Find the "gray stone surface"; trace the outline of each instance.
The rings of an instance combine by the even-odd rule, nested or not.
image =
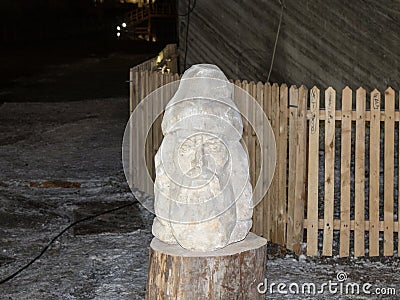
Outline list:
[[[312,86],[317,84],[320,88],[333,87],[339,90],[348,84],[352,89],[363,85],[368,91],[377,88],[382,91],[390,84],[396,91],[400,86],[400,71],[398,67],[400,59],[400,38],[398,34],[400,21],[400,1],[354,0],[350,1],[336,0],[326,1],[316,0],[310,1],[282,0],[285,6],[284,14],[270,82]],[[281,10],[280,1],[255,0],[251,1],[235,0],[221,0],[219,1],[197,1],[190,18],[187,58],[187,66],[198,63],[213,63],[219,65],[228,78],[266,81],[271,62],[274,44]],[[179,50],[181,67],[185,56],[186,26],[187,16],[181,16],[179,28],[180,46]],[[179,0],[180,14],[185,14],[187,10],[188,0]]]

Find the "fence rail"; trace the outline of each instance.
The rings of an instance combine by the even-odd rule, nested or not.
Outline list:
[[[339,94],[331,87],[321,92],[316,86],[309,90],[305,87],[258,83],[237,80],[231,82],[247,91],[261,105],[270,121],[275,135],[277,151],[277,161],[274,179],[266,196],[255,208],[252,231],[297,253],[327,256],[337,255],[341,257],[356,256],[392,256],[400,249],[398,216],[400,215],[398,198],[399,176],[399,128],[400,114],[393,89],[389,88],[384,92],[384,98],[376,89],[367,97],[366,91],[361,88],[354,92],[348,86]],[[144,97],[160,86],[179,79],[180,75],[164,74],[142,67],[131,68],[131,112]],[[253,187],[260,173],[259,157],[260,153],[258,139],[249,125],[245,120],[243,138],[249,150],[251,182]],[[162,140],[161,116],[153,125],[146,142],[146,160],[150,173],[154,176],[153,158]],[[175,91],[170,91],[171,97]]]

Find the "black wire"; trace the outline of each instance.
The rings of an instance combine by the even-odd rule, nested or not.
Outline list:
[[[105,211],[102,212],[95,215],[89,216],[76,221],[70,224],[54,237],[52,239],[42,250],[41,252],[28,263],[12,274],[5,278],[1,280],[0,279],[0,284],[6,283],[7,282],[15,277],[26,269],[41,257],[56,240],[68,230],[72,227],[78,224],[98,217],[102,215],[110,213],[136,204],[137,203],[136,201],[131,203]]]
[[[196,5],[196,0],[194,0],[193,6],[190,8],[190,4],[190,0],[189,1],[189,8],[191,9],[189,9],[187,13],[183,14],[178,14],[179,17],[183,17],[188,15],[188,14],[192,13]]]
[[[188,0],[188,11],[186,15],[187,15],[187,24],[186,29],[185,46],[184,63],[183,62],[184,68],[185,71],[186,69],[186,65],[188,49],[189,28],[190,20],[190,16],[194,9],[196,5],[196,0],[194,0],[192,8],[191,5],[191,0]]]
[[[282,21],[283,16],[284,12],[284,8],[286,8],[285,4],[284,4],[283,0],[279,0],[280,6],[281,4],[281,9],[278,27],[274,44],[273,51],[272,55],[271,62],[266,82],[270,82],[269,81],[273,67],[278,40],[279,38]]]

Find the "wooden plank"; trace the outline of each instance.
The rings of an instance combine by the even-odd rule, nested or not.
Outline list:
[[[350,242],[350,173],[351,151],[351,121],[352,99],[352,90],[347,86],[342,92],[342,111],[341,134],[341,174],[340,179],[341,183],[340,206],[340,218],[341,222],[340,235],[340,242],[339,257],[345,257],[349,256]]]
[[[263,200],[264,204],[264,215],[263,219],[264,223],[264,237],[269,240],[271,240],[272,221],[271,202],[271,186]],[[272,86],[267,82],[264,86],[264,97],[262,106],[265,113],[269,121],[271,122],[271,117],[272,95]],[[266,178],[267,180],[268,173],[267,169],[271,167],[273,163],[270,156],[268,155],[266,156],[267,162],[267,166],[263,171],[263,178],[266,180],[263,180],[263,189],[267,188],[267,184]],[[268,148],[264,149],[264,151],[268,151]],[[268,147],[268,145],[264,146]]]
[[[384,151],[384,222],[385,226],[384,231],[384,256],[393,256],[394,244],[393,228],[394,216],[394,150],[394,123],[395,97],[393,88],[388,88],[385,92],[385,113],[386,117],[385,122]]]
[[[371,92],[371,104],[370,113],[371,117],[370,122],[370,175],[369,208],[369,217],[370,221],[369,236],[369,256],[379,256],[379,187],[380,165],[380,151],[379,147],[380,143],[380,99],[381,97],[380,92],[375,89],[375,90]]]
[[[275,168],[274,176],[271,184],[270,191],[271,191],[270,195],[272,225],[271,228],[271,242],[277,243],[278,238],[277,235],[278,210],[279,188],[279,168]],[[277,150],[279,154],[279,147],[278,149],[279,143],[279,87],[275,82],[272,86],[271,93],[272,97],[271,102],[271,124],[276,141]]]
[[[280,88],[279,95],[279,136],[276,140],[277,148],[277,166],[279,179],[278,185],[279,197],[277,203],[277,226],[276,230],[277,234],[277,243],[281,245],[286,245],[286,218],[287,184],[287,157],[288,153],[287,151],[288,129],[288,88],[286,84],[282,84]]]
[[[398,174],[397,172],[398,180],[398,188],[400,191],[400,124],[398,124],[398,141],[397,139],[398,145],[398,158],[399,156],[398,165]],[[398,252],[397,256],[400,257],[400,227],[399,222],[396,222],[398,226],[394,225],[394,230],[398,229],[397,230],[398,234]],[[397,199],[398,203],[397,220],[399,221],[400,219],[400,196],[398,191],[398,195]],[[399,101],[398,99],[399,107],[399,111],[400,109],[400,93],[399,96]]]
[[[255,113],[252,102],[253,100],[253,95],[255,95],[256,89],[255,83],[252,80],[251,82],[243,81],[242,86],[246,93],[245,102],[246,100],[245,109],[245,114],[248,116],[249,120],[246,125],[245,139],[247,147],[249,160],[249,167],[250,177],[253,193],[253,203],[256,201],[257,195],[254,194],[257,177],[255,170],[256,161],[255,152],[255,133],[253,128],[249,121],[253,121],[254,119]],[[253,224],[252,231],[258,235],[260,234],[260,228],[256,225],[258,225],[253,215]]]
[[[130,187],[137,187],[138,167],[136,163],[133,163],[138,161],[139,157],[138,152],[136,151],[137,145],[137,141],[133,138],[138,136],[139,132],[138,126],[134,127],[133,125],[135,120],[131,119],[130,125],[132,130],[131,129],[130,146],[130,152],[131,160],[130,164],[131,178]],[[137,67],[132,69],[133,73],[133,95],[132,93],[133,109],[135,110],[140,102],[140,95],[141,91],[140,89],[141,85],[140,80],[141,77]]]
[[[155,93],[154,100],[154,110],[159,112],[163,110],[162,103],[162,90],[166,87],[163,87],[163,75],[158,72],[153,72],[154,76],[153,78],[155,87],[156,88]],[[153,140],[152,143],[153,157],[154,157],[158,150],[162,140],[162,134],[161,127],[162,115],[161,115],[156,118],[156,119],[153,124],[152,129],[152,136]],[[155,179],[155,175],[156,171],[154,168],[154,175],[153,180]]]
[[[153,161],[152,140],[151,118],[152,112],[152,107],[148,105],[146,105],[145,110],[144,117],[144,121],[143,125],[144,129],[145,130],[149,128],[151,129],[147,132],[145,132],[145,138],[146,136],[145,143],[145,152],[146,164],[147,170],[150,176],[151,177],[152,177],[153,165],[154,165]],[[152,87],[150,79],[150,73],[149,71],[145,71],[145,88],[146,90],[145,97],[148,97],[152,90]],[[152,190],[150,183],[147,179],[146,181],[146,191],[148,191]]]
[[[340,230],[341,224],[341,220],[339,219],[334,219],[333,225],[334,223],[333,229],[336,230]],[[366,220],[365,222],[364,220],[364,230],[369,231],[371,222]],[[318,222],[318,229],[323,229],[324,227],[324,219],[319,219]],[[378,223],[378,227],[379,231],[384,231],[384,221],[379,221]],[[399,232],[399,223],[397,220],[394,224],[393,231],[395,232]],[[310,228],[311,224],[310,225],[310,220],[306,219],[305,218],[304,224],[304,228]],[[351,220],[350,223],[350,230],[355,230],[355,220]]]
[[[243,132],[243,140],[245,144],[245,149],[246,149],[249,160],[249,164],[251,165],[250,149],[249,144],[249,135],[251,134],[251,130],[250,125],[247,119],[243,118],[243,127],[244,125]],[[247,81],[245,79],[243,82],[242,80],[240,87],[248,93],[249,89],[249,85]],[[246,104],[242,107],[244,107],[244,115],[248,117],[249,112],[248,110],[249,108],[246,101]],[[250,171],[250,179],[253,187],[253,173],[252,175]],[[245,98],[247,101],[247,96]]]
[[[130,113],[131,115],[134,110],[135,106],[134,101],[135,95],[134,76],[134,69],[132,68],[130,68],[129,77],[129,101],[130,109]]]
[[[169,74],[162,74],[164,87],[163,89],[162,96],[166,104],[167,103],[170,101],[171,97],[171,88],[172,90],[170,83],[171,79]],[[161,124],[160,125],[161,127]]]
[[[308,91],[304,85],[299,88],[299,98],[297,112],[297,122],[296,129],[298,138],[296,148],[296,172],[295,195],[295,199],[293,221],[294,226],[293,231],[293,250],[296,254],[300,254],[302,252],[303,232],[305,201],[306,171],[306,141],[307,137],[306,122],[307,99]]]
[[[371,94],[371,107],[370,136],[370,175],[369,208],[370,219],[369,238],[369,256],[379,256],[379,187],[380,165],[380,151],[379,147],[380,143],[380,106],[381,96],[379,91],[375,89]]]
[[[150,159],[151,161],[151,177],[154,183],[155,177],[155,166],[154,159],[156,152],[154,142],[154,135],[158,135],[155,133],[154,126],[154,122],[155,120],[150,119],[151,124],[150,122],[149,126],[151,126],[148,137],[150,145],[150,149],[151,155]],[[158,73],[156,72],[151,72],[149,78],[150,82],[149,82],[152,95],[151,116],[156,112],[157,108],[157,102],[156,104],[157,97],[156,97],[158,85]]]
[[[365,110],[364,120],[368,122],[371,120],[371,112],[367,110],[366,112]],[[398,122],[400,121],[400,113],[399,111],[395,111],[394,115],[394,119],[397,123]],[[341,111],[336,111],[335,114],[335,120],[342,120],[342,116]],[[356,111],[352,111],[351,115],[351,119],[354,121],[358,120],[357,119],[357,116]],[[385,121],[385,113],[386,112],[382,111],[380,113],[379,119],[380,117],[380,121]],[[325,112],[324,110],[320,110],[320,120],[325,120]],[[309,120],[311,116],[310,111],[307,111],[307,119]]]
[[[175,92],[175,84],[173,83],[175,80],[173,74],[168,73],[164,75],[167,77],[165,77],[168,85],[168,90],[167,97],[168,101],[166,102],[169,102],[172,98]]]
[[[318,255],[318,185],[319,163],[319,116],[320,96],[320,92],[318,88],[314,86],[310,92],[310,108],[311,116],[309,124],[309,140],[308,157],[309,155],[308,164],[308,184],[307,217],[309,226],[307,228],[307,254],[315,256]]]
[[[249,121],[246,120],[244,135],[244,139],[246,143],[248,153],[250,178],[251,183],[253,192],[254,193],[255,184],[256,180],[255,171],[255,154],[253,134],[253,130],[252,126]],[[246,103],[245,104],[245,115],[248,116],[249,120],[251,119],[253,113],[251,110],[252,107],[251,98],[254,82],[249,82],[245,79],[242,83],[242,88],[246,91],[245,98]],[[255,232],[257,235],[255,226],[252,227],[252,232]],[[253,203],[254,203],[255,195],[253,194]]]
[[[150,175],[150,177],[154,179],[155,178],[154,167],[154,155],[153,134],[153,126],[152,122],[151,117],[152,114],[153,116],[154,103],[155,105],[154,101],[153,104],[149,106],[146,118],[147,126],[151,127],[147,135],[147,141],[146,141],[148,149],[148,153],[146,153],[148,162],[148,166]],[[149,80],[149,95],[156,89],[155,84],[155,80],[154,78],[155,72],[148,72]]]
[[[251,175],[251,181],[253,188],[253,193],[256,183],[257,177],[255,169],[256,161],[255,153],[256,139],[255,132],[252,126],[252,124],[249,124],[248,138],[248,142],[250,162],[249,170]],[[246,105],[248,112],[249,118],[250,116],[254,122],[255,113],[254,106],[252,102],[254,97],[256,96],[256,86],[253,80],[248,84],[248,88],[247,91],[249,95],[250,96],[246,97],[247,102]]]
[[[364,195],[365,191],[365,120],[364,118],[365,114],[366,92],[363,88],[359,88],[356,93],[356,111],[357,115],[356,126],[355,155],[355,218],[354,241],[354,256],[365,256],[365,251],[364,247],[365,241],[365,215],[365,199]],[[342,142],[343,144],[343,137]]]
[[[131,118],[129,121],[129,167],[128,174],[129,186],[133,188],[134,176],[134,159],[133,140],[133,135],[134,137],[133,131],[134,129],[133,124]],[[135,74],[134,68],[131,68],[130,71],[129,79],[130,95],[130,100],[129,98],[130,106],[130,116],[131,116],[134,110],[135,106],[136,106],[134,102],[135,100],[135,93],[137,89],[134,85],[135,84],[134,80]]]
[[[138,124],[144,124],[145,120],[145,116],[146,112],[143,106],[139,103],[146,97],[146,92],[145,71],[141,71],[139,75],[140,78],[139,81],[140,88],[139,93],[139,101],[138,105],[139,105],[138,117]],[[138,126],[137,133],[137,140],[133,142],[137,144],[137,148],[141,147],[145,147],[146,137],[144,131],[144,126]],[[145,170],[138,170],[137,173],[138,176],[135,181],[137,182],[137,188],[142,191],[145,191],[146,189],[144,176],[142,175]],[[138,161],[146,161],[146,157],[141,157],[138,150],[137,157]]]
[[[237,101],[241,94],[241,81],[239,80],[235,80],[234,82],[234,86],[233,90],[232,97],[235,101],[233,102]],[[242,144],[245,149],[246,152],[247,150],[247,146],[245,145],[244,136],[244,127],[243,130],[241,141]],[[247,122],[243,116],[242,114],[241,118],[242,117],[243,126],[245,126],[246,122]],[[243,111],[240,112],[243,114]],[[236,104],[239,105],[240,103]]]
[[[262,200],[254,207],[253,220],[253,225],[255,229],[255,233],[261,236],[264,236],[264,223],[263,219],[264,213],[264,201]],[[259,141],[256,137],[256,142],[255,163],[256,161],[255,169],[257,180],[263,180],[262,174],[260,174],[262,159],[262,155]],[[258,82],[256,86],[256,96],[255,98],[258,104],[262,107],[263,100],[264,96],[264,88],[262,82]],[[262,132],[263,128],[262,119],[257,117],[255,120],[256,128],[261,128],[261,135],[259,138],[262,138]],[[255,194],[255,199],[261,199],[261,194]]]
[[[333,234],[334,197],[334,172],[335,150],[335,121],[334,117],[335,113],[336,93],[332,87],[329,87],[325,92],[325,110],[326,114],[325,127],[325,187],[324,210],[324,218],[325,224],[324,229],[322,255],[325,256],[332,256]]]
[[[296,151],[298,138],[297,133],[297,120],[298,116],[297,112],[299,93],[299,89],[295,86],[291,86],[289,90],[289,153],[288,188],[288,192],[287,199],[288,197],[287,228],[287,247],[289,250],[293,250],[294,242],[294,224],[295,202],[296,174]]]
[[[243,120],[243,134],[242,138],[243,142],[249,161],[249,166],[250,180],[252,188],[254,194],[254,190],[256,178],[255,173],[255,147],[253,147],[254,141],[252,132],[253,132],[250,122],[246,119],[248,118],[251,119],[252,115],[251,109],[252,105],[251,101],[251,97],[253,86],[253,84],[245,80],[243,82],[237,81],[237,85],[242,89],[242,91],[238,90],[239,96],[244,98],[245,103],[241,106],[243,110],[242,113],[247,118],[242,118]],[[253,214],[253,225],[251,230],[257,234],[259,234],[257,224],[257,223]],[[256,195],[253,194],[253,203],[254,203]]]

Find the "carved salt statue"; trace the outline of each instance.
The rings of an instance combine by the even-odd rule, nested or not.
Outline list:
[[[199,251],[212,251],[244,239],[250,230],[252,223],[251,219],[253,210],[248,158],[240,141],[243,130],[241,115],[232,99],[232,86],[219,68],[208,64],[193,65],[184,73],[177,92],[167,105],[162,123],[163,141],[155,157],[156,177],[154,190],[155,194],[155,217],[152,230],[154,235],[163,242],[170,244],[179,244],[185,249]]]

